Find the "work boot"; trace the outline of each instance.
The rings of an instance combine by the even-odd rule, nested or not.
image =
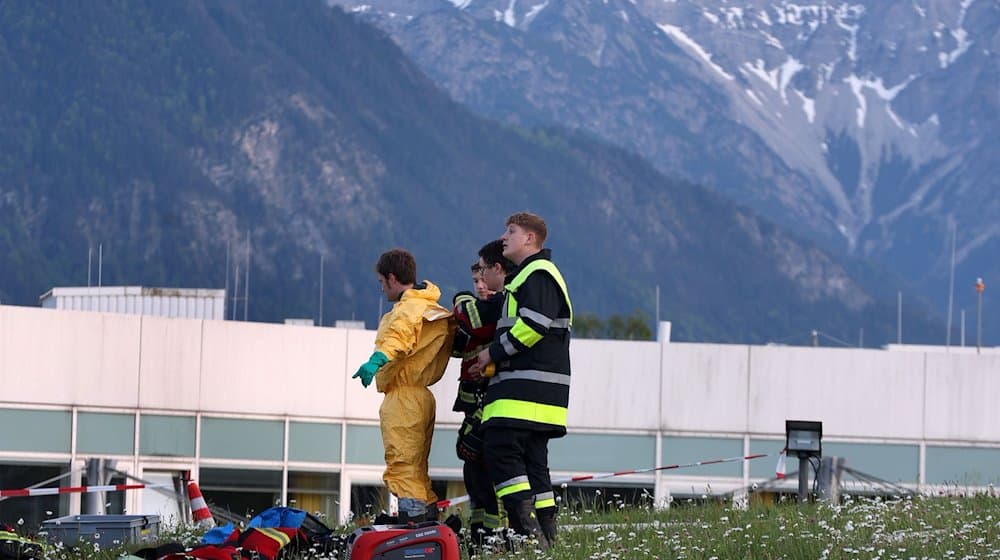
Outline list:
[[[478,522],[470,524],[468,532],[467,549],[470,557],[471,557],[479,553],[482,549],[486,536],[485,528],[483,523]]]
[[[537,540],[539,548],[546,551],[550,545],[539,523],[535,509],[533,499],[527,499],[513,504],[512,508],[506,505],[511,527],[519,534]]]
[[[547,507],[537,510],[538,519],[543,533],[548,540],[550,545],[556,544],[557,526],[556,518],[557,516],[558,508],[554,506],[550,507]]]

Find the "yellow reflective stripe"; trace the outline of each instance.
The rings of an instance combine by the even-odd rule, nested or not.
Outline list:
[[[477,523],[483,523],[485,515],[485,510],[482,508],[476,508],[471,511],[469,520],[470,524]]]
[[[548,507],[555,507],[556,503],[554,498],[550,498],[542,500],[535,500],[535,506],[536,510]]]
[[[37,544],[29,539],[22,537],[15,533],[6,531],[0,531],[0,542],[5,541],[12,542],[16,542],[24,544]]]
[[[478,329],[482,327],[482,322],[476,304],[477,300],[474,296],[467,294],[462,294],[456,298],[455,305],[463,310],[470,323],[470,326],[474,329]]]
[[[483,524],[485,528],[495,529],[501,526],[501,520],[499,515],[489,514],[488,513],[483,515]]]
[[[566,284],[560,272],[551,261],[542,259],[533,261],[519,271],[511,283],[505,286],[509,293],[517,290],[524,282],[530,274],[537,270],[542,270],[548,273],[557,282],[563,293],[564,299],[570,311],[570,324],[572,323],[573,311]],[[507,316],[514,316],[515,312],[510,311],[509,306]]]
[[[514,293],[508,290],[505,296],[505,301],[506,303],[504,317],[516,317],[518,304]]]
[[[483,417],[484,423],[493,418],[507,418],[518,419],[553,425],[566,426],[567,420],[567,408],[539,403],[509,399],[499,399],[485,406]]]
[[[521,482],[523,483],[514,484],[501,488],[497,488],[496,494],[498,498],[503,498],[503,497],[517,492],[526,491],[530,491],[530,482]]]
[[[535,331],[523,321],[519,319],[508,333],[524,345],[530,348],[543,338],[543,335]]]
[[[458,393],[459,399],[463,402],[467,403],[472,404],[476,402],[476,395],[474,392],[464,391],[460,389]]]
[[[474,301],[467,305],[467,310],[470,322],[473,329],[478,329],[482,327],[482,321],[479,314],[477,306],[475,305],[475,301]]]
[[[278,542],[282,548],[288,545],[291,539],[289,535],[276,529],[270,528],[257,528],[257,530],[263,533],[270,538]]]

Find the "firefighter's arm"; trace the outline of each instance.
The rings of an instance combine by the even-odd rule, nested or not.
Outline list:
[[[476,297],[470,292],[459,292],[453,299],[453,314],[456,324],[456,331],[451,354],[452,357],[463,358],[468,347],[472,345],[472,329],[466,309],[468,300]]]
[[[489,348],[492,361],[499,362],[531,348],[547,334],[550,326],[558,315],[562,305],[563,296],[559,287],[550,275],[542,273],[536,273],[531,275],[517,291],[518,308],[516,320],[510,330],[502,334]]]
[[[495,329],[495,325],[499,317],[502,304],[502,295],[498,298],[495,296],[487,300],[481,300],[468,292],[461,292],[455,296],[453,312],[459,327],[472,337],[482,340],[487,340],[491,338]]]

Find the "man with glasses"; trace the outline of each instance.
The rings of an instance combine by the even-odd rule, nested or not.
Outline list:
[[[506,273],[514,268],[511,262],[502,255],[502,241],[495,240],[482,247],[479,252],[479,260],[473,266],[473,277],[476,293],[462,292],[455,296],[453,312],[458,325],[453,356],[463,358],[458,393],[453,410],[464,413],[465,417],[460,429],[456,447],[459,458],[463,460],[463,479],[470,498],[470,555],[474,554],[486,543],[486,538],[501,527],[499,504],[482,453],[481,417],[488,380],[472,368],[477,362],[479,352],[488,347],[492,341],[503,300],[503,284]]]

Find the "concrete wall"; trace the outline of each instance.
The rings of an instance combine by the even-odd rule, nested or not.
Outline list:
[[[823,348],[581,340],[572,343],[573,376],[569,422],[571,431],[618,431],[782,436],[785,418],[822,419],[825,437],[986,443],[1000,445],[1000,408],[994,404],[1000,391],[1000,354],[987,353],[980,355]],[[377,421],[381,395],[350,378],[373,349],[374,331],[289,325],[167,318],[0,306],[0,403],[79,406]],[[457,386],[458,362],[453,359],[443,380],[432,389],[438,400],[437,422],[456,425],[462,418],[450,410]]]
[[[573,364],[568,437],[552,443],[554,478],[764,453],[772,458],[621,477],[616,483],[653,485],[656,496],[727,492],[773,476],[773,455],[782,447],[786,418],[824,421],[824,445],[867,471],[904,484],[935,484],[964,480],[995,481],[1000,463],[1000,352],[982,354],[795,347],[613,341],[576,339],[571,346]],[[341,496],[350,496],[351,484],[377,484],[380,479],[381,442],[377,426],[381,395],[350,377],[372,352],[375,332],[357,329],[205,320],[0,306],[0,413],[11,424],[28,421],[35,429],[0,436],[0,459],[14,461],[82,461],[89,439],[114,436],[107,430],[89,428],[86,421],[112,420],[138,441],[175,415],[186,423],[185,450],[175,457],[126,452],[142,442],[110,453],[135,474],[210,466],[230,468],[309,469],[338,472]],[[462,475],[451,448],[461,416],[451,410],[457,389],[458,361],[453,359],[443,379],[431,389],[437,400],[435,449],[431,475],[454,480]],[[283,431],[298,433],[298,421],[316,424],[339,449],[325,450],[319,463],[302,462],[302,453]],[[265,439],[258,433],[245,440],[228,440],[254,422],[269,427],[268,448],[247,455]],[[344,499],[338,507],[344,520],[350,503]],[[220,449],[218,438],[240,449]],[[130,510],[138,511],[139,498],[130,498]],[[150,430],[132,429],[146,421]]]

